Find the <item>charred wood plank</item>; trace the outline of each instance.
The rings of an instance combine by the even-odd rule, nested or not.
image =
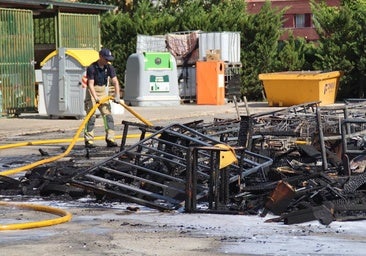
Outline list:
[[[294,211],[283,216],[284,224],[290,225],[291,224],[295,224],[307,222],[315,220],[318,220],[321,224],[325,225],[329,225],[334,219],[333,212],[333,210],[324,205],[319,206],[311,207],[310,208],[298,210],[299,211]]]

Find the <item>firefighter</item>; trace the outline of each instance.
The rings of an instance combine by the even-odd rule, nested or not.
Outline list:
[[[116,74],[115,69],[110,62],[114,60],[114,57],[109,49],[104,48],[99,51],[99,59],[87,67],[87,84],[88,88],[85,101],[85,109],[88,114],[92,108],[94,104],[99,103],[102,98],[108,96],[108,82],[114,86],[115,92],[113,102],[120,104],[120,86]],[[117,143],[115,142],[114,121],[111,110],[111,105],[109,101],[105,101],[98,108],[103,119],[106,134],[105,139],[108,147],[117,147]],[[94,139],[94,129],[96,117],[95,112],[87,123],[84,132],[84,136],[85,146],[89,148],[95,148]]]

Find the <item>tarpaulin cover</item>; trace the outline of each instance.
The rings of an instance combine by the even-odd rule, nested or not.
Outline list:
[[[180,66],[191,65],[195,64],[199,57],[198,44],[198,31],[192,31],[194,32],[176,33],[171,33],[166,35],[167,47],[169,51],[176,59],[177,65]]]

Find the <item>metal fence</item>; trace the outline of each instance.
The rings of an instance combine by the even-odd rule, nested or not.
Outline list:
[[[58,40],[58,47],[77,48],[91,48],[99,51],[101,45],[100,26],[100,16],[98,15],[59,13],[58,29],[59,33]]]
[[[33,60],[34,56],[32,12],[25,10],[4,9],[0,7],[0,31],[1,35],[0,40],[0,96],[1,100],[0,109],[0,116],[18,113],[24,111],[35,110],[34,70],[33,65]]]
[[[92,48],[98,50],[101,44],[100,27],[100,15],[95,15],[81,14],[59,13],[55,16],[50,16],[33,19],[33,12],[30,10],[24,10],[0,8],[0,31],[1,35],[0,42],[0,116],[17,116],[24,112],[37,112],[37,87],[35,81],[35,68],[39,68],[39,63],[50,53],[60,47],[75,48]]]

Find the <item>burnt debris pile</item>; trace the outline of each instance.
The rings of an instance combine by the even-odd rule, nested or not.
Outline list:
[[[152,127],[124,121],[121,148],[111,154],[100,149],[76,149],[70,159],[32,170],[27,173],[23,181],[15,182],[5,178],[0,180],[1,184],[7,184],[7,190],[22,187],[23,194],[41,190],[43,194],[51,194],[57,192],[75,197],[91,193],[101,200],[117,200],[135,203],[164,211],[182,209],[188,213],[202,212],[207,213],[254,214],[265,216],[269,213],[279,216],[266,221],[282,221],[287,224],[317,220],[326,225],[335,220],[345,220],[364,219],[366,215],[366,102],[358,101],[335,106],[318,107],[317,102],[294,106],[271,112],[242,116],[238,119],[214,119],[210,124],[200,120],[183,124],[172,124],[165,127]],[[126,145],[126,139],[130,130],[139,131],[140,139],[134,145]],[[90,160],[97,158],[94,162],[90,166]]]

